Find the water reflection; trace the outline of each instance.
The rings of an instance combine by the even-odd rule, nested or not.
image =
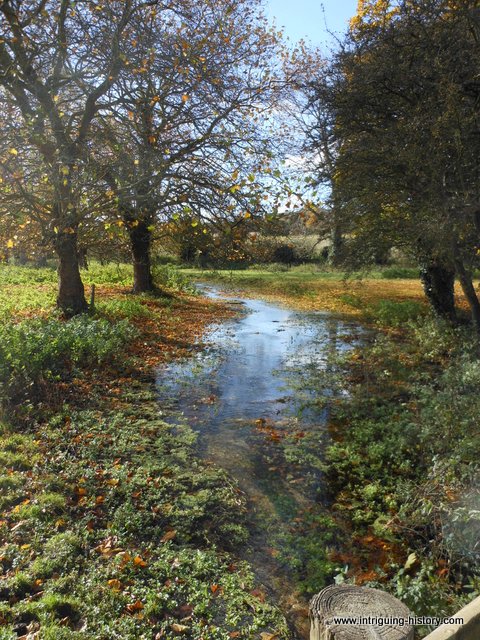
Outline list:
[[[243,298],[227,298],[242,311],[235,319],[212,329],[206,339],[208,347],[198,357],[163,368],[158,373],[158,387],[161,402],[176,409],[176,414],[166,418],[174,422],[182,417],[199,432],[199,454],[229,471],[247,495],[253,523],[252,545],[244,555],[253,564],[259,577],[276,598],[285,604],[285,598],[292,598],[287,567],[272,558],[271,548],[285,543],[292,525],[302,514],[318,505],[322,494],[321,457],[328,439],[328,411],[332,395],[345,392],[333,383],[338,356],[348,350],[363,337],[359,326],[329,314],[297,312],[265,301]],[[305,618],[296,624],[298,637],[305,637],[308,622]],[[207,287],[204,294],[214,298],[226,298],[218,288]],[[299,608],[299,599],[294,597],[288,606]]]

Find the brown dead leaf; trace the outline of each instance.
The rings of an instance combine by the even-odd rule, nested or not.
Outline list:
[[[171,531],[166,532],[164,536],[161,538],[161,542],[166,542],[171,540],[175,538],[177,533],[175,530],[171,530]]]
[[[250,594],[262,602],[262,603],[265,602],[265,594],[259,589],[255,589],[251,591],[250,590]]]

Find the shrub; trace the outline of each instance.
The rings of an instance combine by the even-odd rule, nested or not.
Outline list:
[[[380,300],[372,310],[373,317],[382,324],[389,326],[399,326],[413,320],[415,320],[425,313],[425,305],[416,301],[402,301]]]
[[[298,257],[297,253],[295,249],[292,245],[288,244],[281,244],[274,248],[272,254],[272,258],[273,262],[278,262],[284,264],[292,264],[298,262]]]
[[[8,323],[0,327],[0,399],[3,403],[31,397],[39,392],[39,387],[46,382],[64,379],[77,367],[97,366],[105,362],[120,350],[123,345],[135,336],[135,330],[125,319],[114,324],[104,319],[96,319],[86,316],[79,316],[65,322],[55,318],[45,319],[29,319],[17,324]]]
[[[420,276],[418,268],[410,268],[400,267],[392,267],[382,270],[381,274],[382,278],[387,279],[418,279]]]
[[[183,291],[189,293],[195,293],[196,291],[189,278],[183,274],[181,272],[176,266],[169,264],[167,265],[161,265],[154,267],[153,272],[154,280],[157,285],[178,291]]]

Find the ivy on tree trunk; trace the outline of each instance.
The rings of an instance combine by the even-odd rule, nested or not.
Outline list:
[[[455,270],[450,267],[443,264],[439,261],[430,261],[422,265],[420,273],[424,291],[436,315],[452,322],[456,316],[454,293]]]

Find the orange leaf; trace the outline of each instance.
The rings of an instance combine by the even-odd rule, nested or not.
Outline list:
[[[127,605],[127,609],[130,613],[134,613],[143,609],[144,607],[143,603],[139,601],[136,601],[135,603]]]
[[[147,566],[147,562],[137,555],[133,560],[133,561],[136,566],[145,567]]]

